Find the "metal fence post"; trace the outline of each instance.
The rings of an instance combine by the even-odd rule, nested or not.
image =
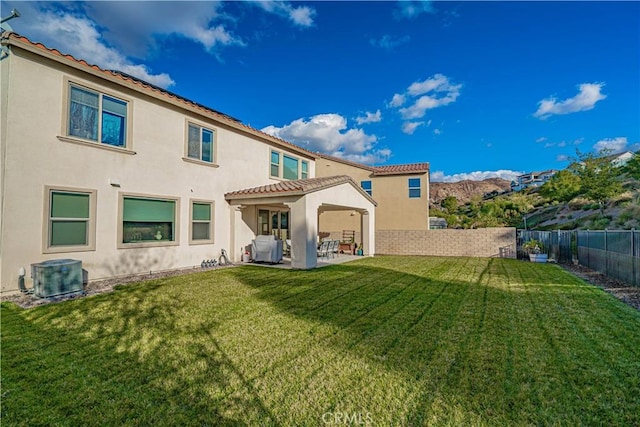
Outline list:
[[[636,286],[640,286],[640,281],[638,277],[637,276],[636,268],[635,255],[635,230],[633,227],[631,230],[631,254],[630,252],[631,257],[630,257],[632,268],[632,280],[634,281],[633,285]]]
[[[608,242],[608,235],[607,230],[605,227],[604,234],[604,241],[605,261],[604,266],[605,270],[604,274],[608,276],[608,267],[609,261]]]

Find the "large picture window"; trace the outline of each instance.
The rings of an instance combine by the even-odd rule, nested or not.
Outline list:
[[[95,216],[95,191],[81,191],[47,188],[47,215],[45,252],[66,252],[90,250],[94,250]]]
[[[128,106],[127,102],[108,95],[72,84],[70,86],[68,120],[68,135],[87,140],[118,147],[126,147]]]
[[[408,180],[409,198],[420,198],[421,196],[421,182],[420,178],[409,178]]]
[[[192,201],[191,204],[190,244],[209,243],[213,243],[213,202],[201,201]]]
[[[193,159],[211,163],[215,161],[214,156],[215,130],[208,129],[194,124],[189,123],[188,128],[188,139],[187,156]]]
[[[158,243],[176,242],[176,224],[177,200],[148,198],[129,196],[123,196],[122,201],[122,244],[147,243],[151,242]]]
[[[298,179],[298,159],[285,155],[283,157],[283,179],[293,180]]]

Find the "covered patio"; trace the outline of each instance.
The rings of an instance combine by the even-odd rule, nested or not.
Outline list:
[[[363,258],[363,256],[354,255],[348,254],[340,254],[334,257],[324,258],[319,257],[317,264],[315,268],[328,267],[326,266],[341,264],[351,262]],[[291,257],[285,256],[282,262],[277,264],[259,263],[248,263],[243,265],[250,265],[261,266],[269,268],[288,269],[294,269],[291,264]]]
[[[310,269],[318,266],[317,246],[318,242],[318,219],[321,212],[337,210],[349,210],[360,214],[361,222],[362,249],[365,256],[373,256],[375,252],[375,201],[347,175],[288,181],[226,193],[225,198],[231,206],[231,248],[244,248],[259,234],[275,234],[277,237],[290,240],[291,244],[290,266],[295,269]],[[265,227],[262,212],[270,212],[271,217]],[[232,250],[232,261],[239,261],[240,251]],[[282,223],[286,217],[286,228]]]

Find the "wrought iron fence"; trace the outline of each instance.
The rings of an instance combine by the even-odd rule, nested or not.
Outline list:
[[[640,286],[640,231],[632,230],[601,230],[546,231],[517,230],[517,257],[525,259],[526,255],[521,246],[528,241],[534,239],[542,242],[545,251],[550,258],[562,263],[576,262],[584,266],[613,278],[635,286]]]
[[[548,254],[549,258],[561,263],[569,263],[573,262],[575,250],[575,232],[562,230],[554,231],[543,231],[517,230],[517,257],[521,259],[526,258],[526,254],[522,247],[526,242],[534,239],[542,243],[543,248],[543,252]]]

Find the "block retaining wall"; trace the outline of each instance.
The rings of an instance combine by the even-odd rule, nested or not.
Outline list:
[[[382,230],[376,231],[376,255],[414,255],[447,256],[492,257],[501,257],[516,258],[516,228],[484,228],[482,229],[460,229],[414,230],[410,231],[400,230]]]

